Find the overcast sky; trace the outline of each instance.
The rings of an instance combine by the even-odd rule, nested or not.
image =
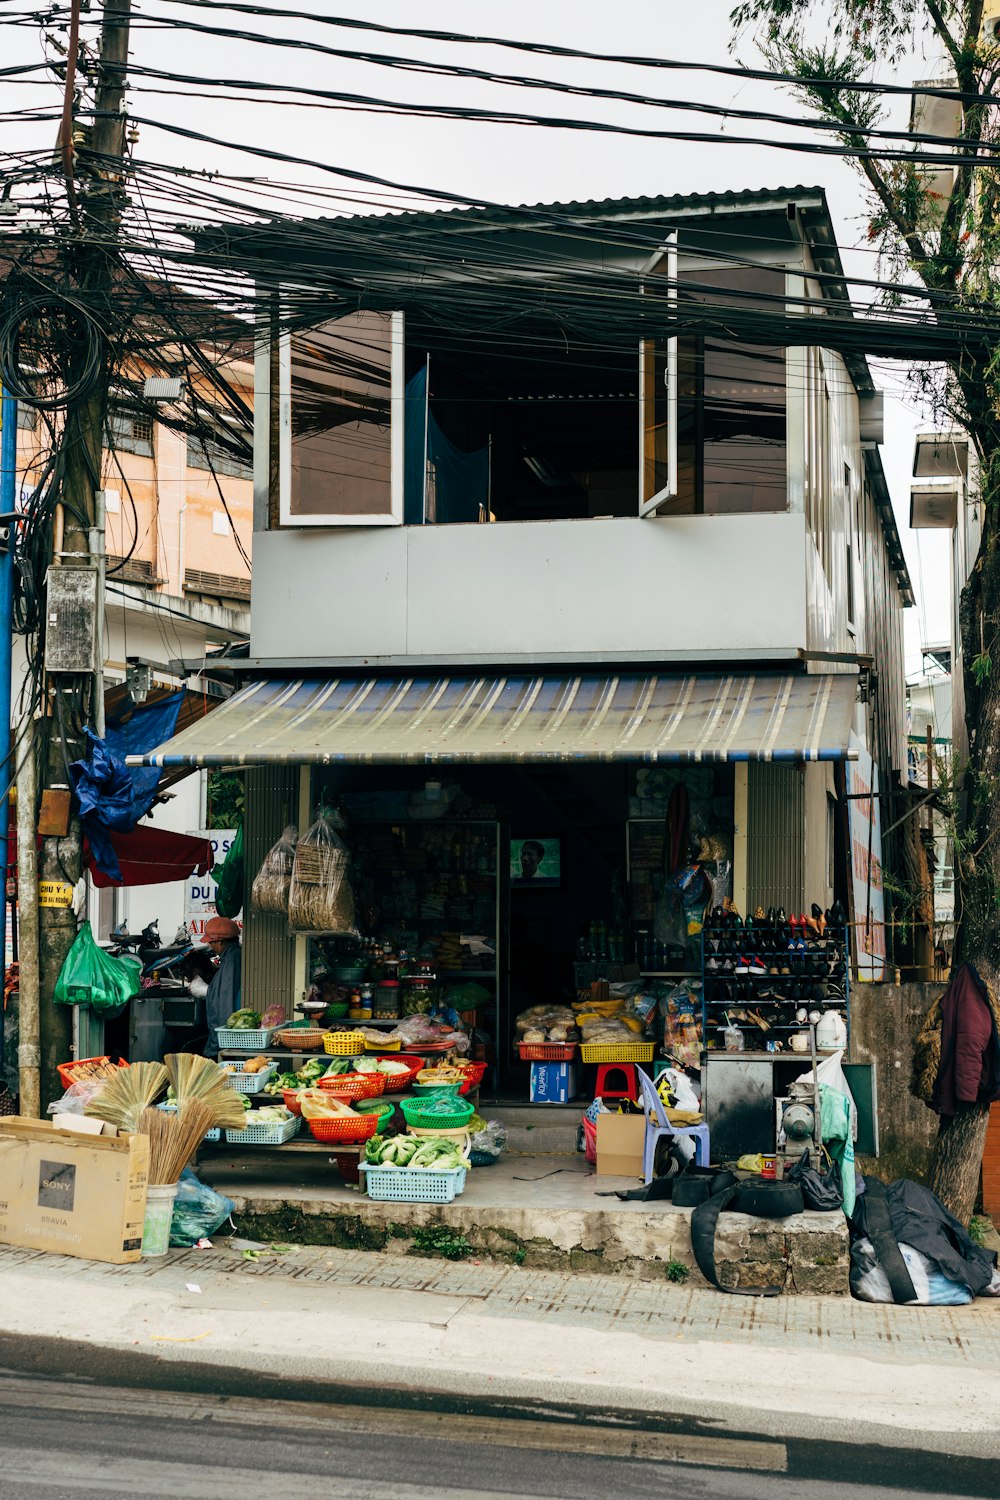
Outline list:
[[[854,172],[838,159],[727,143],[734,133],[810,139],[806,132],[496,86],[467,80],[446,80],[291,50],[160,31],[134,31],[132,57],[148,65],[198,75],[289,82],[388,98],[484,106],[709,131],[711,141],[692,144],[478,123],[410,119],[272,105],[132,93],[132,114],[188,125],[226,140],[244,141],[418,185],[512,203],[802,185],[826,187],[848,272],[874,276],[874,258],[866,247],[864,202]],[[317,14],[550,42],[589,50],[730,63],[730,0],[631,0],[624,6],[601,0],[420,0],[311,0]],[[772,84],[533,57],[493,48],[414,42],[293,22],[268,22],[227,12],[222,4],[194,9],[159,0],[143,0],[142,11],[259,30],[270,26],[275,37],[309,36],[328,45],[415,56],[484,68],[729,106],[797,110],[794,100]],[[919,605],[907,615],[907,674],[919,670],[921,642],[949,638],[948,533],[909,531],[908,512],[913,433],[927,422],[906,398],[905,370],[880,363],[873,372],[886,393],[886,443],[882,455]],[[146,159],[246,173],[248,158],[143,126],[137,154]],[[6,64],[40,57],[38,37],[9,28],[0,52]],[[54,100],[57,91],[0,84],[6,108]],[[5,141],[15,147],[52,141],[55,127],[48,124],[5,129]],[[255,169],[284,182],[335,181],[310,169],[260,163]],[[908,83],[935,73],[935,59],[917,55],[885,80]],[[737,60],[759,66],[751,37],[739,42]],[[909,101],[900,98],[894,119],[905,124]]]

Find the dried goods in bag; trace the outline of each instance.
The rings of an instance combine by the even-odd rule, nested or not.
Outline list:
[[[251,902],[254,909],[264,912],[287,914],[294,865],[297,831],[292,825],[285,828],[281,836],[268,853],[252,885]]]
[[[349,876],[350,854],[338,832],[341,822],[336,812],[325,808],[296,845],[288,905],[289,923],[293,930],[320,932],[334,934],[353,934],[355,930],[355,900]]]

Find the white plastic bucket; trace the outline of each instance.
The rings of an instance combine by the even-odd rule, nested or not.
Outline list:
[[[170,1228],[177,1188],[176,1184],[148,1186],[141,1252],[143,1256],[158,1256],[166,1254],[169,1247]]]

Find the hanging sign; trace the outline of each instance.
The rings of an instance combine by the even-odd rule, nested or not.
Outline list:
[[[851,876],[852,881],[858,978],[868,981],[882,980],[885,975],[886,953],[885,905],[884,900],[878,766],[852,731],[849,744],[857,753],[857,759],[846,763],[846,781],[848,796]]]
[[[216,913],[216,882],[210,873],[203,876],[191,875],[186,882],[184,921],[192,937],[199,941],[203,939],[206,924]],[[236,835],[236,830],[193,830],[190,836],[208,840],[212,846],[214,865],[216,869],[223,863]]]
[[[69,908],[72,904],[74,887],[70,883],[59,881],[39,882],[39,906],[46,908]]]

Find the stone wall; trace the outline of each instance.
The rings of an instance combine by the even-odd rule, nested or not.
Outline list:
[[[914,1039],[933,1000],[944,991],[942,984],[912,982],[900,985],[855,983],[851,991],[851,1028],[849,1062],[876,1062],[880,1151],[877,1161],[859,1157],[859,1166],[885,1180],[903,1176],[925,1182],[938,1123],[936,1116],[909,1092]]]

